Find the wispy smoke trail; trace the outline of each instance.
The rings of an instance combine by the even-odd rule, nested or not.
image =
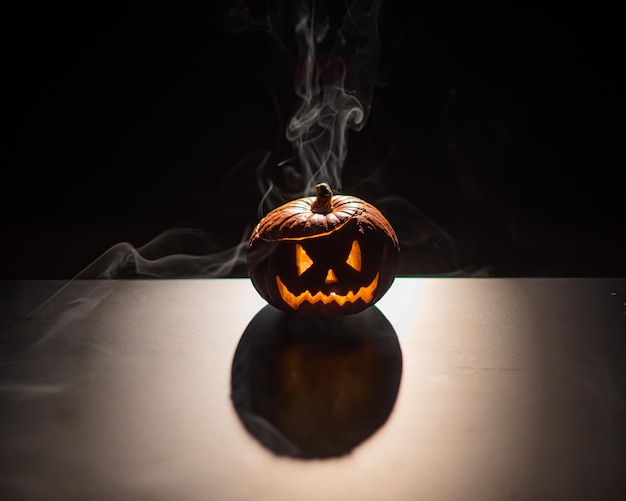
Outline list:
[[[247,227],[239,244],[230,248],[219,250],[210,236],[200,230],[191,228],[175,228],[162,233],[144,245],[136,247],[127,242],[120,242],[111,247],[70,280],[54,294],[28,314],[23,325],[19,325],[19,329],[25,329],[31,334],[21,337],[25,340],[24,349],[34,350],[52,340],[65,336],[68,331],[79,333],[83,322],[114,289],[113,279],[142,278],[170,279],[177,278],[218,278],[232,275],[236,270],[245,268],[246,248],[249,231]]]
[[[137,248],[126,242],[118,243],[109,249],[80,273],[76,278],[83,279],[103,279],[133,277],[176,278],[212,278],[228,276],[235,268],[245,264],[245,247],[249,232],[247,228],[240,243],[232,248],[221,250],[216,246],[211,237],[201,230],[193,228],[176,228],[165,231],[146,244]]]
[[[301,102],[287,126],[286,135],[295,149],[305,180],[304,192],[313,192],[314,185],[325,180],[338,190],[342,188],[343,178],[342,173],[347,154],[347,136],[350,129],[358,131],[365,125],[369,112],[378,63],[379,51],[379,38],[377,22],[381,0],[355,0],[348,8],[339,28],[335,31],[328,15],[316,11],[315,4],[311,8],[303,2],[298,5],[295,33],[298,46],[299,60],[295,81],[295,91]],[[322,50],[330,44],[330,49]]]

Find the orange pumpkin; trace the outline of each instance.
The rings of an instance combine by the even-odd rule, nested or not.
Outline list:
[[[329,315],[354,314],[372,305],[383,296],[394,280],[399,261],[399,244],[393,228],[380,211],[370,204],[354,196],[333,194],[327,183],[316,185],[317,196],[293,200],[275,209],[262,219],[251,234],[248,249],[248,271],[253,284],[261,296],[274,306],[283,310]]]

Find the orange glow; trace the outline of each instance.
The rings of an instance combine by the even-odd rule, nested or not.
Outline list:
[[[333,270],[331,269],[329,269],[326,277],[324,281],[324,283],[328,284],[337,282],[338,280]]]
[[[302,275],[305,271],[309,269],[313,263],[312,259],[308,255],[304,249],[300,244],[296,244],[295,248],[296,252],[295,254],[296,264],[298,276]]]
[[[346,261],[347,264],[357,271],[361,271],[361,253],[360,246],[356,240],[352,244],[351,250]]]
[[[374,293],[377,287],[379,279],[379,274],[377,273],[372,282],[367,286],[362,287],[355,293],[351,290],[345,295],[340,295],[335,293],[325,294],[320,291],[315,294],[306,291],[296,296],[288,289],[282,281],[279,276],[276,276],[276,281],[280,295],[283,301],[296,311],[303,302],[307,301],[311,304],[315,304],[320,302],[324,304],[335,303],[341,306],[347,303],[353,303],[360,299],[367,303],[371,303],[374,297]]]

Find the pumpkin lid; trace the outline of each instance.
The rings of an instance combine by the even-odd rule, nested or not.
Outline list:
[[[326,182],[316,186],[317,196],[300,198],[286,203],[267,214],[259,223],[253,233],[254,237],[267,241],[297,240],[314,236],[323,236],[336,230],[356,217],[360,232],[366,229],[382,229],[387,233],[397,242],[397,238],[390,224],[374,206],[356,197],[348,195],[333,195],[332,191]]]

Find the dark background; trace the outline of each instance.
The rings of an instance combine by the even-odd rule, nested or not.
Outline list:
[[[7,2],[3,3],[3,117],[5,122],[1,218],[2,235],[1,278],[71,278],[111,246],[125,240],[138,247],[168,228],[193,227],[209,232],[218,247],[234,246],[256,220],[260,196],[254,168],[268,151],[271,166],[291,155],[283,132],[297,102],[293,89],[294,53],[285,52],[261,26],[246,28],[241,15],[231,16],[234,2],[207,2],[180,5],[141,2],[123,6],[102,2],[66,5]],[[398,195],[424,214],[454,245],[455,256],[441,269],[421,268],[407,251],[401,273],[480,272],[498,276],[626,276],[624,220],[623,141],[623,82],[618,75],[623,58],[618,13],[608,4],[551,6],[538,2],[451,3],[421,2],[408,9],[405,2],[387,1],[380,14],[381,58],[371,114],[364,130],[351,134],[343,187],[361,196]],[[251,11],[255,20],[265,11],[261,2]],[[376,180],[376,186],[358,187],[364,177]]]

